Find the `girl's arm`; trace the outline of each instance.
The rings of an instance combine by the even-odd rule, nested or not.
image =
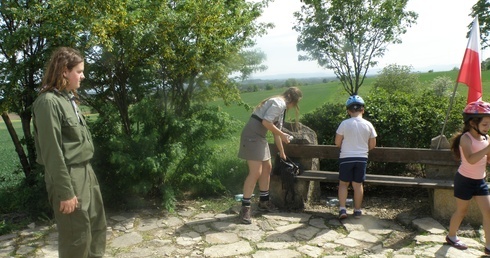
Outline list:
[[[486,155],[489,154],[490,149],[490,145],[479,151],[473,153],[471,149],[471,140],[468,135],[462,135],[460,141],[460,146],[462,150],[462,154],[465,158],[470,164],[474,164],[480,160]]]
[[[282,142],[289,143],[288,134],[285,133],[280,130],[272,123],[264,119],[262,123],[267,129],[273,133],[275,143],[279,151],[281,158],[286,159],[286,154],[285,156],[284,148]]]

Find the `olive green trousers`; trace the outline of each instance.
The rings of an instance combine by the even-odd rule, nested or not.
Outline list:
[[[79,205],[75,211],[70,214],[63,214],[59,211],[60,201],[53,190],[53,186],[47,183],[47,187],[49,200],[53,208],[59,236],[58,237],[59,246],[58,247],[60,258],[82,258],[103,257],[106,246],[106,233],[107,227],[105,213],[102,196],[98,182],[91,165],[89,162],[80,165],[70,166],[69,169],[73,188],[78,199]]]

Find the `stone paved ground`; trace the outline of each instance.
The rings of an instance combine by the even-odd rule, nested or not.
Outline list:
[[[210,212],[202,207],[182,207],[174,213],[167,213],[157,210],[148,209],[131,212],[108,215],[109,226],[106,257],[123,258],[155,257],[244,257],[263,258],[278,257],[282,258],[295,257],[455,257],[481,257],[483,248],[480,230],[475,231],[471,229],[466,230],[471,237],[462,237],[470,249],[463,251],[457,250],[444,243],[447,227],[427,216],[421,217],[411,214],[399,215],[397,219],[382,219],[378,212],[368,210],[359,220],[350,216],[341,222],[337,219],[335,208],[319,210],[315,209],[298,212],[254,213],[252,225],[237,224],[236,218],[239,208],[238,204],[226,212]],[[32,224],[30,228],[7,235],[0,236],[0,257],[18,257],[51,258],[57,257],[57,234],[54,226],[38,226]]]

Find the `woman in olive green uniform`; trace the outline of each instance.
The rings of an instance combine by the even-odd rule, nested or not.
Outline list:
[[[106,241],[106,221],[102,198],[98,182],[90,164],[90,160],[93,156],[94,150],[92,139],[84,118],[79,109],[76,102],[76,90],[80,87],[80,83],[84,78],[84,61],[79,52],[73,49],[62,47],[54,52],[46,68],[39,95],[33,105],[34,133],[37,155],[37,162],[45,166],[45,179],[49,200],[53,208],[59,235],[59,258],[71,258],[102,257],[105,251]]]

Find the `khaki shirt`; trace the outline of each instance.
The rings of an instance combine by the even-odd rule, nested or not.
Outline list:
[[[279,97],[272,97],[265,102],[262,106],[256,109],[253,113],[262,119],[266,120],[272,123],[281,130],[283,125],[284,113],[287,107],[286,103],[283,98]]]
[[[55,193],[53,194],[61,199],[59,200],[68,200],[75,196],[71,181],[69,166],[84,163],[88,161],[93,157],[94,149],[91,135],[86,125],[85,119],[78,109],[79,118],[70,99],[73,95],[67,92],[46,92],[39,95],[33,104],[33,115],[34,137],[38,163],[45,166],[45,180],[47,185],[53,186]]]

